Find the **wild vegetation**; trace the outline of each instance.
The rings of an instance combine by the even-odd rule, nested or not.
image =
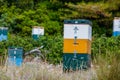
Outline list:
[[[7,48],[11,46],[22,47],[24,48],[24,52],[26,52],[37,47],[43,46],[43,48],[41,49],[43,56],[42,58],[44,62],[45,61],[50,62],[48,63],[58,64],[62,62],[62,58],[63,52],[62,54],[63,42],[63,21],[66,19],[87,19],[91,21],[92,23],[92,33],[93,37],[92,42],[92,62],[96,71],[98,80],[119,80],[120,78],[119,74],[120,72],[119,66],[120,62],[120,49],[119,51],[120,45],[120,37],[112,37],[113,21],[114,17],[119,17],[120,15],[120,11],[119,13],[120,7],[120,1],[118,0],[0,0],[0,26],[8,27],[9,28],[8,39],[7,41],[1,41],[0,44],[0,65],[4,65],[7,55]],[[43,26],[45,29],[45,35],[38,40],[36,41],[32,39],[31,35],[32,27],[35,26]],[[6,80],[10,80],[6,78],[3,71],[3,77],[1,77],[0,75],[0,79],[4,80],[3,78]],[[55,80],[53,79],[51,78],[47,80]],[[99,68],[95,67],[98,66]],[[78,75],[80,75],[79,72]],[[57,78],[54,79],[56,80]]]

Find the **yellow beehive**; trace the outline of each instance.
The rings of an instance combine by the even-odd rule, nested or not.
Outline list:
[[[77,53],[83,53],[81,54],[85,53],[86,55],[86,53],[91,54],[91,41],[87,39],[77,39],[75,45],[74,43],[74,39],[64,39],[64,46],[63,53],[74,53],[75,50]]]

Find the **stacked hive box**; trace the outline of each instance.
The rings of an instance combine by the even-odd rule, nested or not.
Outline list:
[[[7,40],[8,28],[4,27],[0,27],[0,41],[5,40]]]
[[[43,27],[35,26],[34,26],[32,30],[32,36],[34,40],[35,38],[35,40],[39,39],[40,36],[44,35],[44,28]]]
[[[21,66],[23,61],[23,48],[15,48],[12,47],[8,48],[8,65],[10,66],[14,65],[17,66]]]
[[[63,59],[63,68],[64,72],[66,70],[70,70],[70,69],[74,70],[86,68],[90,67],[91,61],[91,32],[92,34],[91,22],[87,20],[81,19],[77,19],[79,20],[65,20],[64,23],[64,43],[63,54],[64,52]]]
[[[113,36],[119,36],[120,34],[120,17],[115,17],[113,21]]]

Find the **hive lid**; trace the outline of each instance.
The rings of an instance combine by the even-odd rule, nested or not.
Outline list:
[[[88,20],[84,19],[75,19],[71,20],[64,20],[64,24],[87,24],[92,25],[92,22]]]
[[[8,29],[8,27],[0,27],[0,29]]]
[[[114,17],[114,19],[120,19],[120,17]]]
[[[33,28],[39,28],[44,29],[44,27],[40,26],[33,26]]]
[[[8,49],[19,49],[23,50],[23,47],[19,47],[11,46],[12,47],[8,47]]]

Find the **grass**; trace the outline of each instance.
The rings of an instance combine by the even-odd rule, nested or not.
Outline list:
[[[120,78],[120,58],[119,60],[120,56],[119,53],[115,53],[117,54],[110,54],[111,56],[107,55],[109,56],[96,55],[98,56],[95,58],[94,57],[93,63],[93,67],[91,69],[87,70],[82,70],[74,72],[64,73],[63,74],[62,68],[62,64],[58,65],[55,66],[55,65],[50,64],[42,62],[30,62],[22,63],[24,64],[20,67],[10,66],[9,67],[5,66],[1,68],[0,69],[0,80],[119,80]]]
[[[62,65],[56,65],[56,66],[54,65],[41,62],[42,63],[30,62],[28,63],[26,63],[21,66],[23,67],[17,67],[13,66],[5,67],[2,69],[1,70],[6,77],[9,77],[6,79],[0,79],[3,80],[89,80],[93,78],[94,76],[94,74],[92,73],[94,73],[92,69],[86,71],[82,70],[80,71],[67,73],[63,73],[62,69]]]
[[[112,57],[109,59],[108,57],[104,57],[100,55],[99,55],[97,63],[98,67],[96,70],[98,80],[119,80],[120,78],[120,74],[119,76],[120,72],[120,54],[118,53],[114,54],[110,54]]]

